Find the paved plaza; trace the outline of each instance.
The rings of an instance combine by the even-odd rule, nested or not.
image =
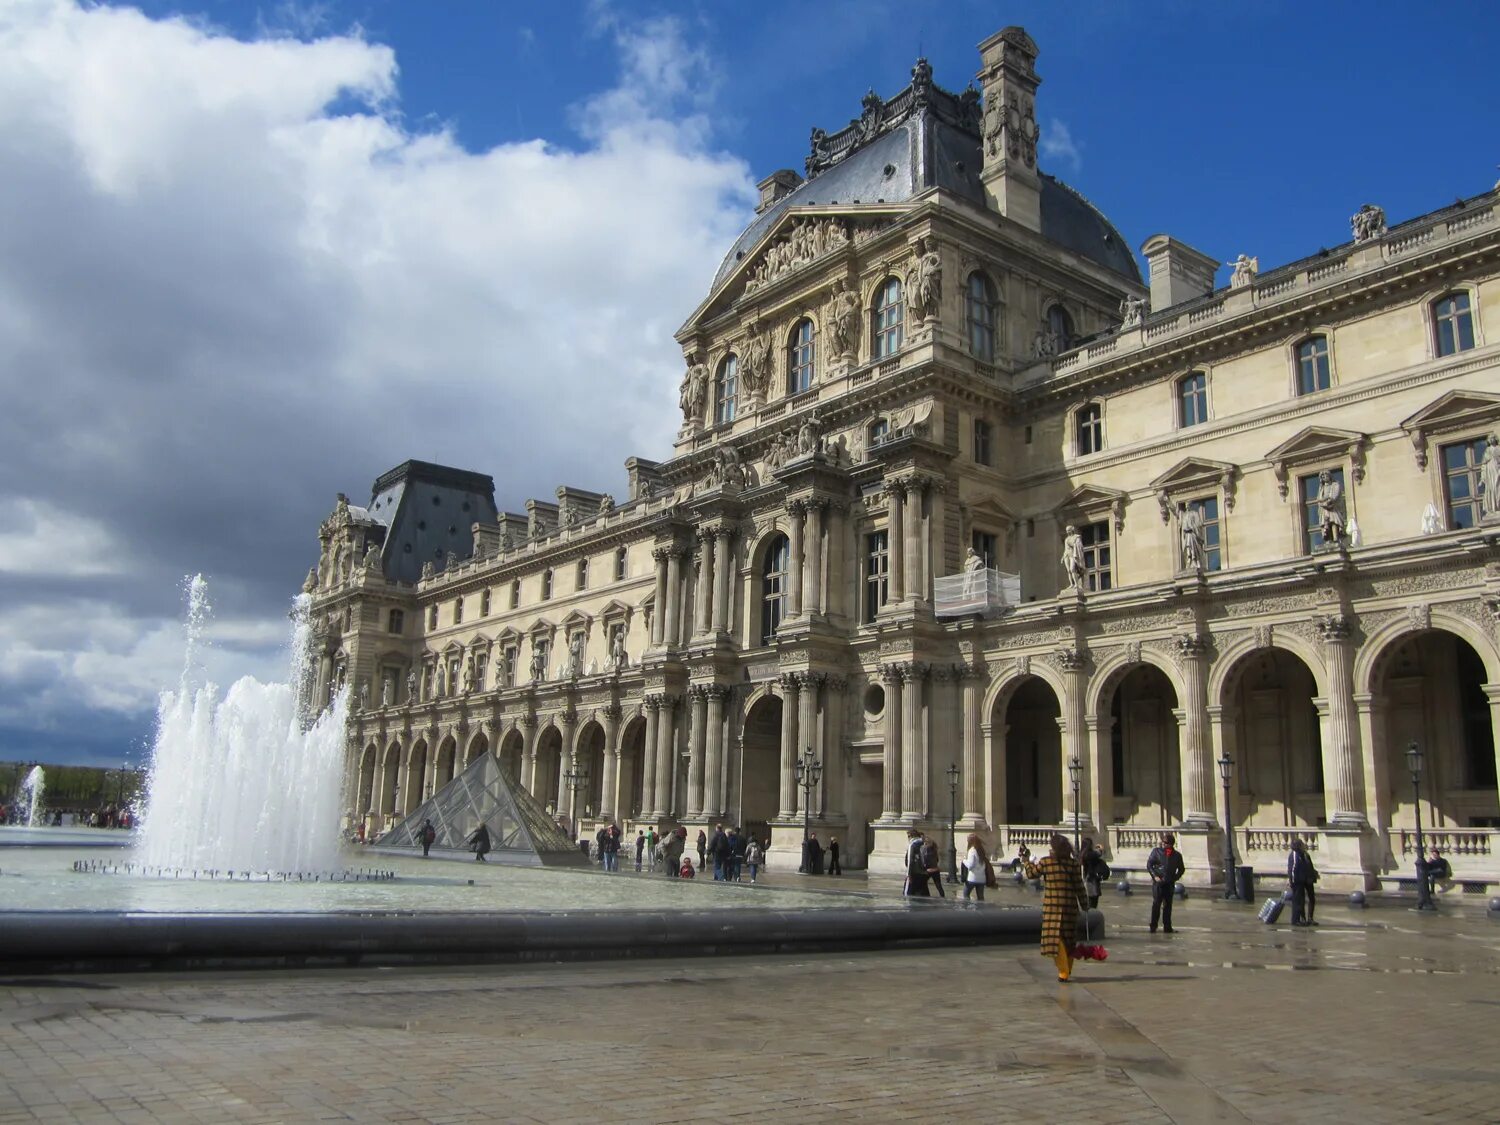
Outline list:
[[[714,958],[472,968],[94,976],[0,980],[0,1122],[21,1121],[763,1121],[933,1121],[1176,1122],[1338,1119],[1361,1122],[1500,1120],[1500,1051],[1490,1030],[1500,1009],[1500,926],[1475,909],[1450,907],[1434,918],[1389,905],[1357,912],[1330,900],[1312,932],[1258,926],[1251,911],[1193,898],[1179,908],[1177,935],[1146,934],[1143,896],[1105,899],[1113,922],[1108,963],[1081,965],[1074,984],[1058,985],[1047,963],[1030,948],[913,950],[851,955]],[[1002,901],[1027,901],[1028,891],[1006,888]]]

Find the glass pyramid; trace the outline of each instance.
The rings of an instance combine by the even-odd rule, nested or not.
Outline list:
[[[482,822],[487,826],[492,844],[488,858],[504,863],[533,866],[580,866],[589,864],[579,847],[554,823],[541,803],[517,783],[505,775],[496,756],[486,753],[376,841],[375,846],[421,849],[420,833],[423,822],[430,819],[436,831],[435,849],[473,851],[469,840]]]

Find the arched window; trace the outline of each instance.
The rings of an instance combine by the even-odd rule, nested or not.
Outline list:
[[[1206,375],[1202,372],[1193,372],[1179,379],[1177,386],[1178,416],[1178,426],[1184,428],[1205,422],[1207,418],[1207,404]]]
[[[1056,353],[1071,348],[1074,338],[1074,332],[1071,318],[1065,308],[1060,304],[1052,304],[1047,311],[1047,320],[1048,332],[1052,339]]]
[[[970,350],[974,357],[986,362],[993,361],[995,354],[995,306],[994,289],[988,277],[983,272],[975,271],[969,276],[967,288],[967,314]]]
[[[578,561],[577,570],[576,588],[579,590],[586,590],[588,586],[589,576],[589,559],[583,558]]]
[[[1097,403],[1090,403],[1080,408],[1076,415],[1076,444],[1077,454],[1081,456],[1096,453],[1102,450],[1102,407]]]
[[[514,580],[511,585],[510,596],[510,609],[516,609],[519,605],[521,584],[519,580]]]
[[[892,355],[899,351],[903,343],[903,306],[901,282],[895,278],[887,278],[877,289],[872,321],[874,327],[873,356],[878,359]]]
[[[1432,311],[1437,356],[1445,356],[1475,348],[1475,339],[1469,295],[1465,292],[1455,292],[1440,298],[1432,304]]]
[[[762,605],[760,642],[765,645],[771,642],[786,614],[787,588],[790,566],[789,542],[785,535],[778,534],[766,546],[761,574],[762,582]]]
[[[488,617],[491,611],[491,590],[487,588],[482,592],[481,599],[480,613],[482,617]]]
[[[882,417],[877,419],[869,425],[867,437],[867,447],[873,447],[884,441],[889,435],[889,422],[887,418]]]
[[[615,556],[615,580],[622,580],[626,577],[627,571],[627,550],[624,546],[617,549]]]
[[[811,320],[804,319],[795,326],[789,341],[788,364],[788,395],[796,395],[810,389],[813,381],[814,361],[814,328]]]
[[[725,424],[733,421],[736,415],[737,395],[737,357],[730,353],[720,364],[714,388],[714,421],[716,425]]]
[[[1328,340],[1326,336],[1316,334],[1299,343],[1296,348],[1297,366],[1297,392],[1301,396],[1329,389],[1331,381]]]

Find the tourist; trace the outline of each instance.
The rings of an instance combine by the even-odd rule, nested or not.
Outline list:
[[[728,881],[740,881],[742,868],[745,858],[747,843],[747,836],[739,826],[733,826],[728,834],[729,852],[729,870],[727,875]]]
[[[728,873],[727,869],[730,865],[729,839],[721,823],[715,826],[715,832],[705,845],[707,854],[713,857],[713,880],[722,881],[728,878]]]
[[[635,844],[635,869],[639,873],[642,869],[642,864],[643,856],[647,843],[644,831],[638,831],[638,835]]]
[[[752,838],[749,842],[745,852],[745,862],[749,869],[750,881],[754,885],[757,881],[758,871],[763,858],[763,853],[759,843]]]
[[[645,848],[649,872],[655,870],[660,857],[658,853],[659,842],[655,826],[650,826],[647,830]]]
[[[931,897],[928,887],[929,878],[923,857],[924,839],[920,831],[908,828],[908,841],[906,855],[906,876],[903,892],[905,896]]]
[[[430,819],[425,819],[419,833],[424,858],[430,858],[430,849],[436,838],[436,831]]]
[[[1175,849],[1175,835],[1169,832],[1162,834],[1160,845],[1152,850],[1147,860],[1147,871],[1152,881],[1152,902],[1150,932],[1155,934],[1160,923],[1167,934],[1175,932],[1172,925],[1172,910],[1176,884],[1185,874],[1185,864],[1180,853]]]
[[[966,839],[967,851],[965,865],[963,899],[969,901],[971,894],[981,903],[984,899],[984,890],[992,878],[992,871],[981,840],[977,834],[970,834]]]
[[[701,871],[706,865],[706,860],[708,840],[705,830],[700,828],[697,835],[696,845],[699,858],[698,867]]]
[[[947,897],[943,889],[938,846],[935,840],[928,836],[923,836],[922,860],[927,877],[936,888],[939,897]]]
[[[1092,838],[1085,837],[1082,841],[1080,854],[1081,864],[1090,909],[1097,908],[1103,884],[1111,877],[1111,871],[1104,859],[1101,851],[1096,847]]]
[[[1315,877],[1315,871],[1304,842],[1300,837],[1293,837],[1287,863],[1288,881],[1290,890],[1292,910],[1291,926],[1303,927],[1311,924],[1308,917],[1308,895]]]
[[[1430,852],[1430,857],[1427,863],[1426,874],[1429,881],[1429,895],[1434,894],[1441,890],[1444,894],[1453,888],[1451,863],[1441,855],[1439,850],[1435,845]]]
[[[468,841],[472,846],[475,853],[475,860],[481,862],[487,862],[485,857],[491,849],[491,842],[489,832],[485,823],[481,821],[477,829],[471,836]]]
[[[1031,863],[1029,850],[1023,846],[1018,851],[1027,878],[1042,879],[1044,891],[1040,953],[1052,957],[1057,967],[1059,982],[1068,982],[1073,968],[1072,948],[1076,935],[1078,914],[1084,894],[1082,872],[1068,839],[1058,832],[1050,837],[1051,853],[1036,863]]]
[[[669,832],[662,846],[662,851],[664,863],[664,874],[673,878],[678,877],[680,862],[686,848],[686,830],[683,826]]]
[[[678,878],[689,879],[694,879],[696,872],[691,857],[684,856],[682,860],[678,874]]]
[[[607,872],[618,872],[618,853],[620,845],[620,833],[617,824],[611,823],[604,832],[602,846],[603,869]]]
[[[830,837],[828,848],[829,863],[828,872],[829,876],[840,876],[842,872],[840,861],[840,847],[836,837]]]

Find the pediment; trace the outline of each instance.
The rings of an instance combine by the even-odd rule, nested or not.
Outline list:
[[[1292,463],[1313,459],[1335,453],[1343,454],[1353,448],[1362,446],[1367,440],[1367,435],[1360,432],[1326,427],[1312,426],[1306,428],[1268,452],[1265,459],[1272,462]]]
[[[575,629],[587,629],[591,623],[592,617],[575,608],[563,618],[561,623],[565,630],[571,631]]]
[[[628,618],[633,612],[632,608],[619,600],[615,599],[606,604],[599,612],[598,616],[602,619],[607,621],[624,617]]]
[[[1419,470],[1425,470],[1427,465],[1427,443],[1430,435],[1483,427],[1492,428],[1500,417],[1500,395],[1461,389],[1457,389],[1444,394],[1403,421],[1400,425],[1412,441]]]
[[[1093,484],[1084,484],[1075,488],[1064,498],[1059,507],[1062,512],[1082,514],[1095,514],[1106,510],[1110,513],[1117,532],[1123,529],[1123,515],[1127,497],[1123,491]]]
[[[1173,499],[1187,492],[1200,492],[1206,489],[1222,489],[1225,511],[1233,511],[1235,496],[1235,484],[1238,467],[1230,463],[1189,456],[1150,483],[1159,504],[1162,522],[1170,522]]]
[[[998,500],[992,497],[987,497],[968,505],[971,521],[978,520],[987,520],[1005,525],[1014,524],[1018,518],[1014,512]]]
[[[517,630],[512,627],[508,626],[499,632],[496,638],[496,642],[502,646],[518,645],[523,639],[523,635]]]
[[[530,626],[526,631],[529,636],[549,635],[555,631],[556,625],[552,622],[546,619],[539,619]]]

